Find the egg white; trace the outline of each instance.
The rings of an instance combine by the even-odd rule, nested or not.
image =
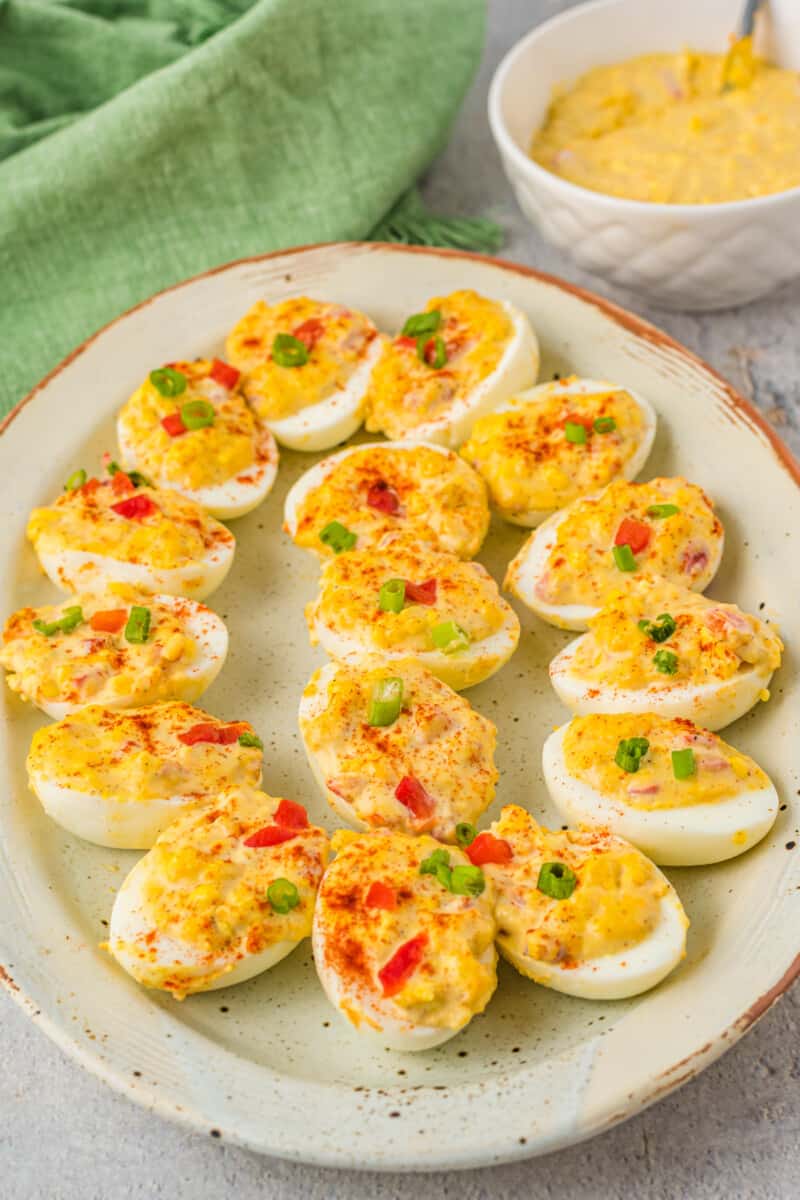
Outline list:
[[[312,695],[304,691],[301,697],[298,713],[299,728],[307,759],[315,781],[336,814],[350,825],[362,831],[368,831],[369,825],[358,818],[352,805],[344,798],[328,789],[325,774],[322,769],[316,753],[310,748],[306,734],[306,726],[317,719],[326,710],[328,699],[328,687],[336,676],[337,666],[334,661],[324,665],[320,670],[317,689]]]
[[[773,825],[779,808],[779,799],[773,783],[763,789],[744,791],[731,799],[669,808],[648,810],[627,804],[620,796],[605,795],[570,772],[565,761],[563,742],[568,726],[564,725],[552,733],[544,743],[542,757],[544,780],[551,799],[567,823],[600,829],[606,828],[634,845],[655,862],[667,866],[693,866],[721,862],[745,852],[762,839]]]

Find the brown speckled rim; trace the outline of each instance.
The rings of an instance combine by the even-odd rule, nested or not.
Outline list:
[[[493,256],[457,250],[374,242],[332,242],[299,246],[243,258],[222,264],[160,291],[119,315],[81,343],[22,398],[0,423],[0,434],[4,433],[16,416],[56,377],[85,352],[106,331],[160,297],[236,267],[321,251],[383,251],[481,263],[555,287],[598,309],[612,321],[651,345],[668,350],[701,370],[717,385],[722,400],[736,422],[744,422],[767,441],[779,465],[800,488],[800,464],[766,419],[717,372],[702,359],[656,326],[598,295],[550,274]],[[538,1152],[547,1152],[588,1139],[637,1114],[698,1075],[755,1024],[789,988],[800,974],[800,952],[779,979],[713,1040],[653,1078],[649,1091],[580,1134]],[[0,963],[0,983],[19,1005],[69,1056],[124,1095],[143,1103],[112,1071],[83,1052],[46,1018]],[[199,1123],[189,1114],[156,1101],[145,1105],[161,1115],[196,1131]],[[499,1161],[507,1162],[536,1155],[537,1149],[519,1147],[516,1153],[505,1153]],[[218,1129],[208,1131],[214,1136],[221,1136]]]

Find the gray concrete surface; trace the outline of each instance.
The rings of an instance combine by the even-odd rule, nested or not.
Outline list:
[[[204,1199],[235,1196],[237,1200],[404,1200],[425,1195],[425,1200],[523,1200],[556,1196],[561,1200],[783,1200],[800,1195],[796,1164],[800,1127],[800,991],[795,990],[765,1017],[745,1040],[696,1080],[634,1120],[587,1144],[525,1164],[455,1175],[404,1177],[332,1172],[269,1161],[167,1124],[118,1097],[67,1059],[31,1024],[5,995],[1,995],[0,1199],[21,1200],[132,1200],[155,1197]],[[506,49],[532,25],[568,5],[562,0],[491,0],[490,34],[483,67],[463,111],[450,146],[431,172],[424,188],[429,202],[444,212],[481,213],[494,217],[509,231],[504,255],[604,291],[543,245],[518,212],[505,183],[486,123],[485,98],[492,70]],[[800,339],[796,336],[800,302],[800,281],[778,296],[740,310],[697,317],[652,311],[643,314],[700,353],[755,402],[798,453],[800,446]],[[631,298],[616,293],[613,298],[642,312]]]

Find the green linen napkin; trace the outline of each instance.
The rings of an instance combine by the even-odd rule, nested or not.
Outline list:
[[[494,248],[498,231],[487,222],[437,220],[424,211],[412,184],[440,149],[481,54],[486,0],[0,0],[0,416],[76,344],[117,314],[160,288],[228,260],[301,243],[370,237]]]

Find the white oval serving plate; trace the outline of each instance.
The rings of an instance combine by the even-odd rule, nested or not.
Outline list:
[[[661,422],[647,475],[680,473],[704,486],[717,501],[729,538],[712,593],[779,622],[790,647],[770,700],[725,733],[769,771],[786,805],[768,839],[742,858],[711,868],[670,870],[692,920],[686,961],[659,989],[632,1001],[600,1004],[571,999],[527,982],[505,966],[489,1010],[443,1048],[413,1057],[371,1048],[330,1008],[316,979],[307,942],[275,969],[246,984],[178,1002],[140,989],[100,950],[114,894],[136,855],[85,845],[49,822],[26,787],[24,763],[31,734],[42,719],[3,688],[0,781],[0,972],[13,996],[61,1047],[133,1100],[165,1116],[261,1152],[324,1165],[406,1171],[484,1165],[553,1150],[608,1128],[693,1076],[734,1042],[790,983],[800,969],[800,854],[785,847],[796,840],[797,597],[800,592],[800,470],[755,412],[703,363],[657,330],[594,296],[510,263],[458,253],[363,243],[303,248],[231,264],[158,295],[108,326],[67,358],[7,419],[0,443],[0,616],[53,595],[23,535],[28,511],[53,496],[75,467],[94,468],[103,449],[113,448],[113,416],[150,366],[176,358],[221,353],[226,331],[255,300],[302,293],[351,304],[391,331],[429,297],[466,286],[513,302],[528,313],[543,345],[542,379],[571,371],[624,384],[649,397]],[[283,451],[277,486],[263,507],[235,523],[238,558],[212,603],[230,625],[229,663],[201,703],[219,717],[250,719],[265,740],[265,785],[270,792],[300,799],[329,830],[337,826],[314,785],[295,727],[301,689],[324,656],[309,648],[302,605],[314,595],[319,565],[280,532],[284,494],[316,457]],[[520,609],[524,632],[518,652],[498,675],[470,692],[470,701],[497,723],[500,782],[491,818],[505,802],[522,803],[547,824],[560,823],[546,796],[539,762],[544,738],[565,716],[550,687],[545,666],[569,637]],[[498,580],[527,533],[496,520],[481,558]]]

